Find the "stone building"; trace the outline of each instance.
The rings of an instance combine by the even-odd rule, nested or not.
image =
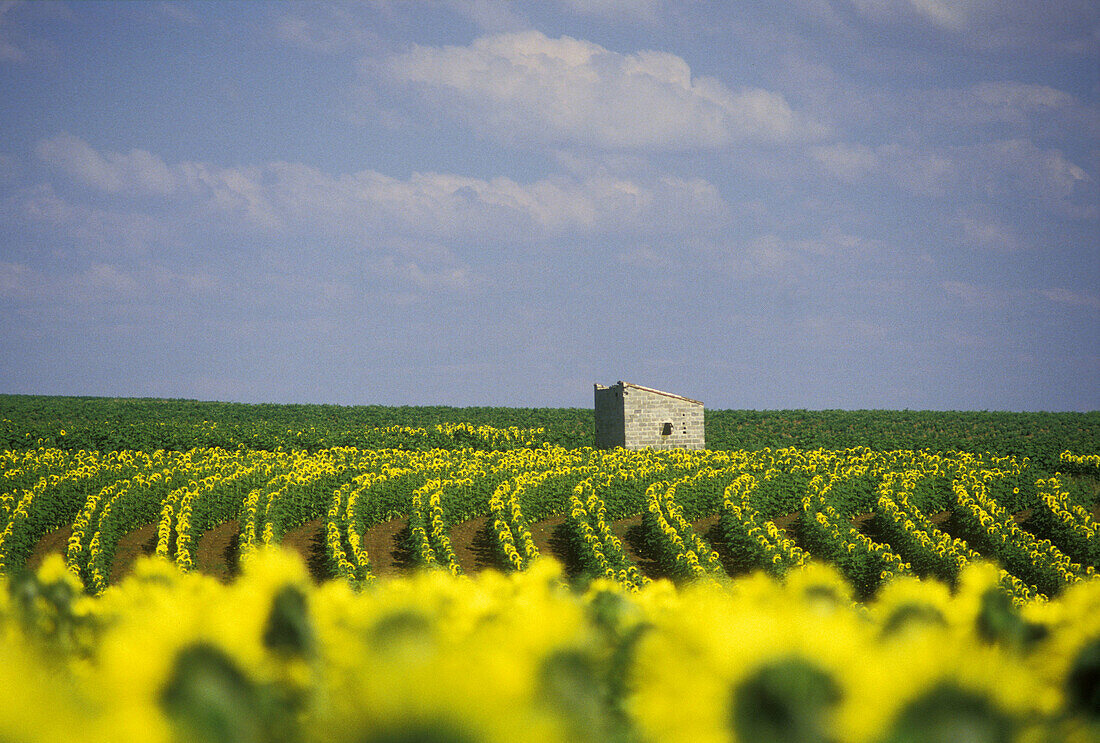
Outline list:
[[[612,386],[595,385],[595,447],[600,448],[623,447],[629,449],[670,449],[674,448],[705,449],[704,416],[704,403],[685,397],[620,381]]]

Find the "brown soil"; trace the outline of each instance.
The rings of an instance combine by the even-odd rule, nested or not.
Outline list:
[[[326,546],[324,537],[325,519],[317,518],[291,529],[285,533],[281,541],[281,545],[297,552],[302,558],[306,565],[311,577],[315,583],[320,583],[333,577],[326,554]]]
[[[717,513],[695,520],[691,525],[696,534],[707,540],[707,534],[718,524],[720,518],[720,514]]]
[[[560,514],[529,525],[529,530],[535,545],[541,556],[553,557],[563,564],[567,564],[571,557],[567,546],[556,534],[559,527],[565,522],[566,518],[564,514]]]
[[[656,555],[652,554],[645,543],[641,514],[633,517],[617,520],[610,524],[613,533],[622,541],[625,554],[638,568],[642,574],[654,580],[671,577],[665,570]],[[695,533],[714,545],[714,531],[720,517],[719,513],[694,520],[691,525]]]
[[[703,537],[719,555],[719,560],[728,576],[735,577],[751,572],[738,566],[730,553],[728,544],[720,526],[721,514],[716,514],[693,523],[693,527],[699,535]]]
[[[224,583],[232,580],[239,571],[239,544],[240,524],[238,520],[234,519],[211,528],[199,537],[194,553],[194,566],[196,570],[216,578]]]
[[[858,530],[862,531],[867,523],[873,519],[875,514],[872,512],[855,515],[851,520],[851,525]]]
[[[369,527],[361,538],[361,549],[365,550],[369,560],[371,572],[375,577],[380,579],[400,574],[411,565],[404,543],[408,530],[408,518],[398,517]]]
[[[488,516],[480,516],[453,526],[450,532],[451,545],[462,572],[466,574],[473,574],[485,569],[492,569],[503,572],[508,568],[501,564],[501,558],[494,543],[497,538],[490,525]]]
[[[563,565],[566,575],[572,578],[579,574],[581,567],[579,557],[574,550],[574,546],[571,539],[567,516],[559,514],[529,525],[529,529],[536,546],[539,550],[540,555],[554,558]]]
[[[691,523],[693,531],[700,537],[704,539],[711,548],[719,554],[719,561],[726,569],[726,573],[729,574],[729,569],[728,560],[723,560],[723,555],[720,547],[721,543],[721,538],[718,530],[718,526],[721,516],[720,512],[697,519]]]
[[[971,548],[983,555],[992,555],[996,553],[985,531],[980,529],[976,529],[968,522],[956,517],[954,513],[949,511],[947,517],[941,522],[936,524],[937,528],[951,537],[963,540]]]
[[[777,529],[784,532],[788,531],[794,523],[798,521],[801,515],[801,512],[792,513],[777,517],[773,520]]]
[[[110,584],[116,584],[129,574],[138,557],[151,555],[155,553],[158,537],[158,521],[141,526],[120,538],[116,548],[110,572]]]
[[[636,564],[646,559],[642,542],[641,527],[643,516],[639,515],[612,521],[609,526],[613,534],[621,540],[626,557]]]
[[[935,526],[940,526],[950,519],[952,516],[952,511],[946,510],[927,515],[929,519]]]
[[[72,525],[70,524],[50,532],[42,536],[29,556],[25,565],[28,570],[34,571],[40,566],[47,556],[54,554],[66,555],[68,541],[72,534]]]

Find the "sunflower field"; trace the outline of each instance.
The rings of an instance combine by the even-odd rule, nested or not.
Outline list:
[[[494,426],[475,421],[391,425],[357,431],[358,446],[71,447],[55,443],[72,432],[56,421],[51,434],[0,454],[0,740],[327,741],[1090,741],[1100,739],[1100,591],[1097,524],[1100,457],[1089,449],[1030,456],[995,451],[794,446],[633,452],[559,443],[541,426]]]

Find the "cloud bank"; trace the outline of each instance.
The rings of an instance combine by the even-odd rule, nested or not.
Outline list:
[[[714,149],[740,141],[783,142],[820,136],[823,128],[796,113],[781,94],[758,87],[732,89],[714,77],[693,74],[687,62],[672,53],[648,50],[623,55],[594,43],[565,36],[554,39],[534,30],[481,37],[468,46],[417,46],[380,62],[380,72],[392,82],[416,86],[426,101],[481,133],[512,143],[528,141],[555,144],[581,144],[613,149],[667,150]]]

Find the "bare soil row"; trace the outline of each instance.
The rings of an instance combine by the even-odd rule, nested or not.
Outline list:
[[[362,537],[361,545],[370,558],[372,574],[381,579],[413,571],[415,564],[407,549],[408,519],[401,517],[382,522],[369,529]],[[225,582],[233,579],[239,572],[239,521],[231,520],[214,527],[202,534],[196,544],[194,560],[195,569]],[[472,574],[487,569],[503,569],[493,544],[488,517],[482,516],[455,525],[451,531],[452,546],[462,572]],[[289,531],[283,537],[282,544],[300,554],[314,580],[318,582],[332,578],[325,555],[324,519],[314,519]],[[148,523],[141,526],[119,539],[111,569],[111,582],[116,583],[128,575],[139,557],[155,554],[157,538],[157,523]],[[553,556],[569,568],[576,562],[570,553],[568,540],[563,532],[564,516],[556,516],[532,525],[532,535],[540,553]],[[25,563],[28,569],[35,570],[51,554],[64,555],[73,528],[69,525],[44,534]],[[614,522],[613,529],[624,541],[624,546],[632,558],[641,559],[629,535],[642,523],[640,516]]]
[[[411,572],[415,564],[407,549],[408,520],[402,517],[374,525],[362,537],[361,546],[370,557],[372,573],[379,579]],[[194,564],[197,570],[225,582],[233,579],[239,572],[238,544],[240,523],[232,519],[207,531],[197,541]],[[482,516],[455,525],[451,531],[451,543],[463,573],[473,574],[486,569],[503,569],[492,541],[494,537],[487,516]],[[300,553],[314,581],[321,582],[332,577],[325,554],[324,519],[315,519],[290,530],[283,538],[283,545]],[[563,515],[558,515],[531,525],[532,537],[541,554],[553,556],[572,574],[579,569],[577,557],[572,552]],[[157,540],[157,523],[150,523],[139,527],[120,539],[111,568],[111,582],[116,583],[130,573],[138,556],[154,554]],[[612,531],[621,540],[626,553],[645,575],[654,579],[665,577],[660,564],[646,550],[640,515],[611,522]],[[43,535],[28,559],[27,568],[36,569],[49,554],[64,554],[73,528],[66,526]],[[713,515],[695,521],[692,528],[712,544],[718,545],[717,533],[718,515]],[[947,512],[932,515],[932,520],[954,536],[972,536]],[[797,513],[775,519],[776,526],[797,540]],[[865,514],[854,518],[852,523],[874,539],[872,514]],[[1031,513],[1023,512],[1015,516],[1018,523],[1026,523]],[[718,549],[731,576],[738,572]],[[1093,517],[1100,517],[1099,505]]]

